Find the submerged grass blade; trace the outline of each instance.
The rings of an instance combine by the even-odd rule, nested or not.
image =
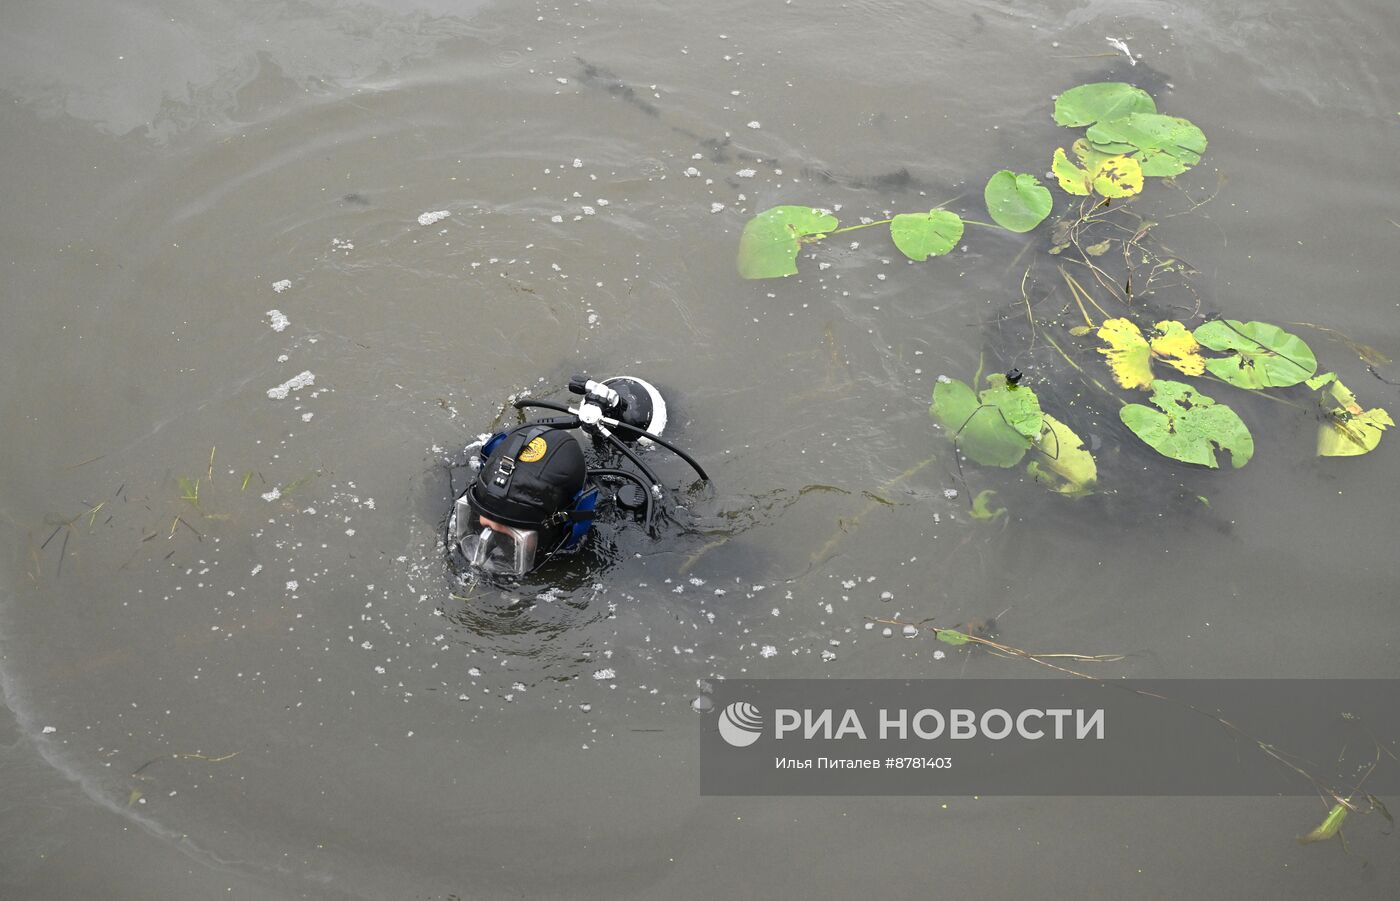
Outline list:
[[[1297,841],[1301,844],[1307,844],[1329,840],[1337,835],[1349,812],[1348,808],[1341,803],[1336,803],[1319,825],[1306,835],[1298,837]]]

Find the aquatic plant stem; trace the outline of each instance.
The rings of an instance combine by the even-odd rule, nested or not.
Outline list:
[[[875,226],[892,223],[893,218],[886,219],[840,228],[827,233],[824,237],[828,237]],[[822,240],[818,238],[812,240]]]

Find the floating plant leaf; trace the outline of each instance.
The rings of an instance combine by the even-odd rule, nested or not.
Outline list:
[[[1326,372],[1305,380],[1306,387],[1315,390],[1339,380],[1335,372]]]
[[[1041,457],[1027,464],[1027,472],[1040,483],[1062,494],[1076,496],[1090,495],[1098,477],[1096,463],[1091,453],[1084,448],[1082,439],[1071,429],[1047,413],[1043,415],[1043,430],[1035,446]]]
[[[1136,112],[1117,119],[1099,122],[1087,131],[1086,137],[1096,151],[1110,153],[1135,153],[1144,175],[1161,177],[1181,174],[1198,162],[1207,145],[1203,132],[1189,120],[1155,113]]]
[[[937,640],[950,645],[959,646],[968,644],[971,640],[969,636],[961,632],[950,629],[939,629],[936,634]]]
[[[1109,159],[1118,154],[1104,153],[1097,150],[1084,138],[1079,138],[1073,143],[1071,148],[1079,162],[1080,166],[1089,171],[1095,171],[1104,160]],[[1125,145],[1125,149],[1130,151],[1134,148]]]
[[[1150,339],[1150,348],[1154,357],[1166,363],[1186,375],[1200,376],[1205,370],[1206,362],[1200,353],[1200,346],[1193,334],[1179,321],[1162,321],[1154,324],[1154,330],[1157,334]]]
[[[1091,192],[1091,171],[1081,168],[1070,161],[1062,148],[1057,148],[1052,158],[1052,172],[1056,177],[1061,188],[1070,194],[1078,196],[1088,196]]]
[[[1333,805],[1324,819],[1316,828],[1306,835],[1297,839],[1300,844],[1306,844],[1329,840],[1337,835],[1348,814],[1348,808],[1340,802]]]
[[[1007,515],[1007,508],[999,507],[994,510],[990,509],[989,504],[990,498],[996,495],[996,490],[987,489],[978,493],[973,501],[970,515],[975,519],[986,521],[994,521],[999,517]]]
[[[1016,388],[1017,397],[1007,396],[1005,386],[1000,393],[988,388],[979,398],[967,384],[957,380],[940,380],[935,386],[930,411],[968,458],[980,464],[1006,468],[1018,464],[1031,445],[1031,439],[1021,430],[1029,425],[1032,415],[1024,401],[1027,394],[1036,414],[1040,412],[1038,402],[1029,388]],[[1011,416],[998,405],[998,401],[1007,403]],[[1013,422],[1022,424],[1019,429]]]
[[[797,273],[796,260],[802,238],[822,235],[835,229],[839,224],[837,218],[830,213],[810,207],[785,205],[771,208],[758,214],[746,224],[740,240],[738,259],[739,274],[746,279],[760,279],[786,276]]]
[[[1149,388],[1154,378],[1151,365],[1153,359],[1166,363],[1186,375],[1202,375],[1207,365],[1207,360],[1201,356],[1199,343],[1183,324],[1176,321],[1160,321],[1151,328],[1151,338],[1146,338],[1132,321],[1121,318],[1105,321],[1098,331],[1098,336],[1109,346],[1098,351],[1106,356],[1117,382],[1124,388]]]
[[[1118,82],[1082,84],[1064,92],[1056,99],[1054,111],[1055,122],[1063,126],[1075,127],[1090,125],[1099,121],[1117,119],[1132,113],[1156,113],[1156,107],[1152,97],[1146,91],[1129,84]]]
[[[941,256],[951,251],[962,237],[964,230],[963,220],[956,214],[948,210],[934,209],[926,213],[899,214],[893,217],[890,224],[891,238],[900,251],[913,260],[922,262],[930,256]]]
[[[1004,375],[995,374],[986,378],[989,386],[980,393],[981,403],[997,407],[1006,422],[1029,440],[1037,439],[1043,427],[1043,414],[1037,397],[1031,388],[1021,385],[1008,384]]]
[[[1052,207],[1052,198],[1050,192],[1033,175],[1013,173],[1009,170],[1001,170],[990,178],[984,190],[984,198],[989,214],[997,224],[1010,231],[1022,233],[1032,230],[1049,215]]]
[[[1118,384],[1126,389],[1145,389],[1151,386],[1153,377],[1150,366],[1150,346],[1137,326],[1130,319],[1118,318],[1105,321],[1098,329],[1097,336],[1108,346],[1098,351],[1105,356]]]
[[[1143,172],[1137,160],[1127,156],[1115,156],[1102,161],[1093,176],[1092,183],[1094,190],[1103,197],[1113,199],[1131,196],[1141,192],[1143,185]]]
[[[1316,359],[1311,349],[1303,340],[1271,324],[1255,321],[1244,323],[1233,320],[1216,320],[1198,327],[1193,334],[1201,345],[1216,351],[1232,351],[1231,356],[1206,359],[1205,366],[1216,376],[1241,388],[1252,389],[1293,386],[1312,376],[1316,370]]]
[[[1246,425],[1231,408],[1197,392],[1189,385],[1169,380],[1155,380],[1150,401],[1158,410],[1139,404],[1128,404],[1120,410],[1120,418],[1139,438],[1164,456],[1184,462],[1218,468],[1214,448],[1229,451],[1233,468],[1243,467],[1252,456],[1254,449],[1253,439]]]
[[[1358,414],[1349,415],[1339,412],[1332,415],[1319,429],[1317,453],[1321,456],[1359,456],[1377,448],[1385,429],[1394,427],[1395,422],[1384,408],[1374,408]]]
[[[1379,445],[1384,430],[1395,425],[1388,411],[1382,408],[1363,410],[1353,393],[1332,372],[1307,380],[1306,384],[1313,389],[1326,388],[1320,401],[1325,417],[1318,430],[1317,452],[1319,456],[1358,456],[1369,452]]]

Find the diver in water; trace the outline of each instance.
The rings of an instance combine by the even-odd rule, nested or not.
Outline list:
[[[689,455],[660,437],[668,421],[665,401],[653,385],[637,377],[616,377],[597,382],[578,374],[569,381],[569,390],[582,398],[576,408],[543,401],[521,400],[514,403],[515,409],[541,408],[565,415],[528,422],[492,436],[471,460],[474,478],[455,503],[449,530],[449,551],[459,551],[474,575],[510,580],[533,573],[557,556],[578,551],[595,525],[603,517],[637,520],[654,536],[659,504],[666,495],[658,479],[638,453],[650,443],[666,448],[684,459],[704,482],[710,481],[702,467]],[[580,430],[591,438],[588,451],[572,431]]]

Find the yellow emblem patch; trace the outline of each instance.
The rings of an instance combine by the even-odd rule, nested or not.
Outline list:
[[[542,437],[535,437],[528,444],[517,459],[521,462],[530,463],[540,461],[547,451],[547,444]]]

